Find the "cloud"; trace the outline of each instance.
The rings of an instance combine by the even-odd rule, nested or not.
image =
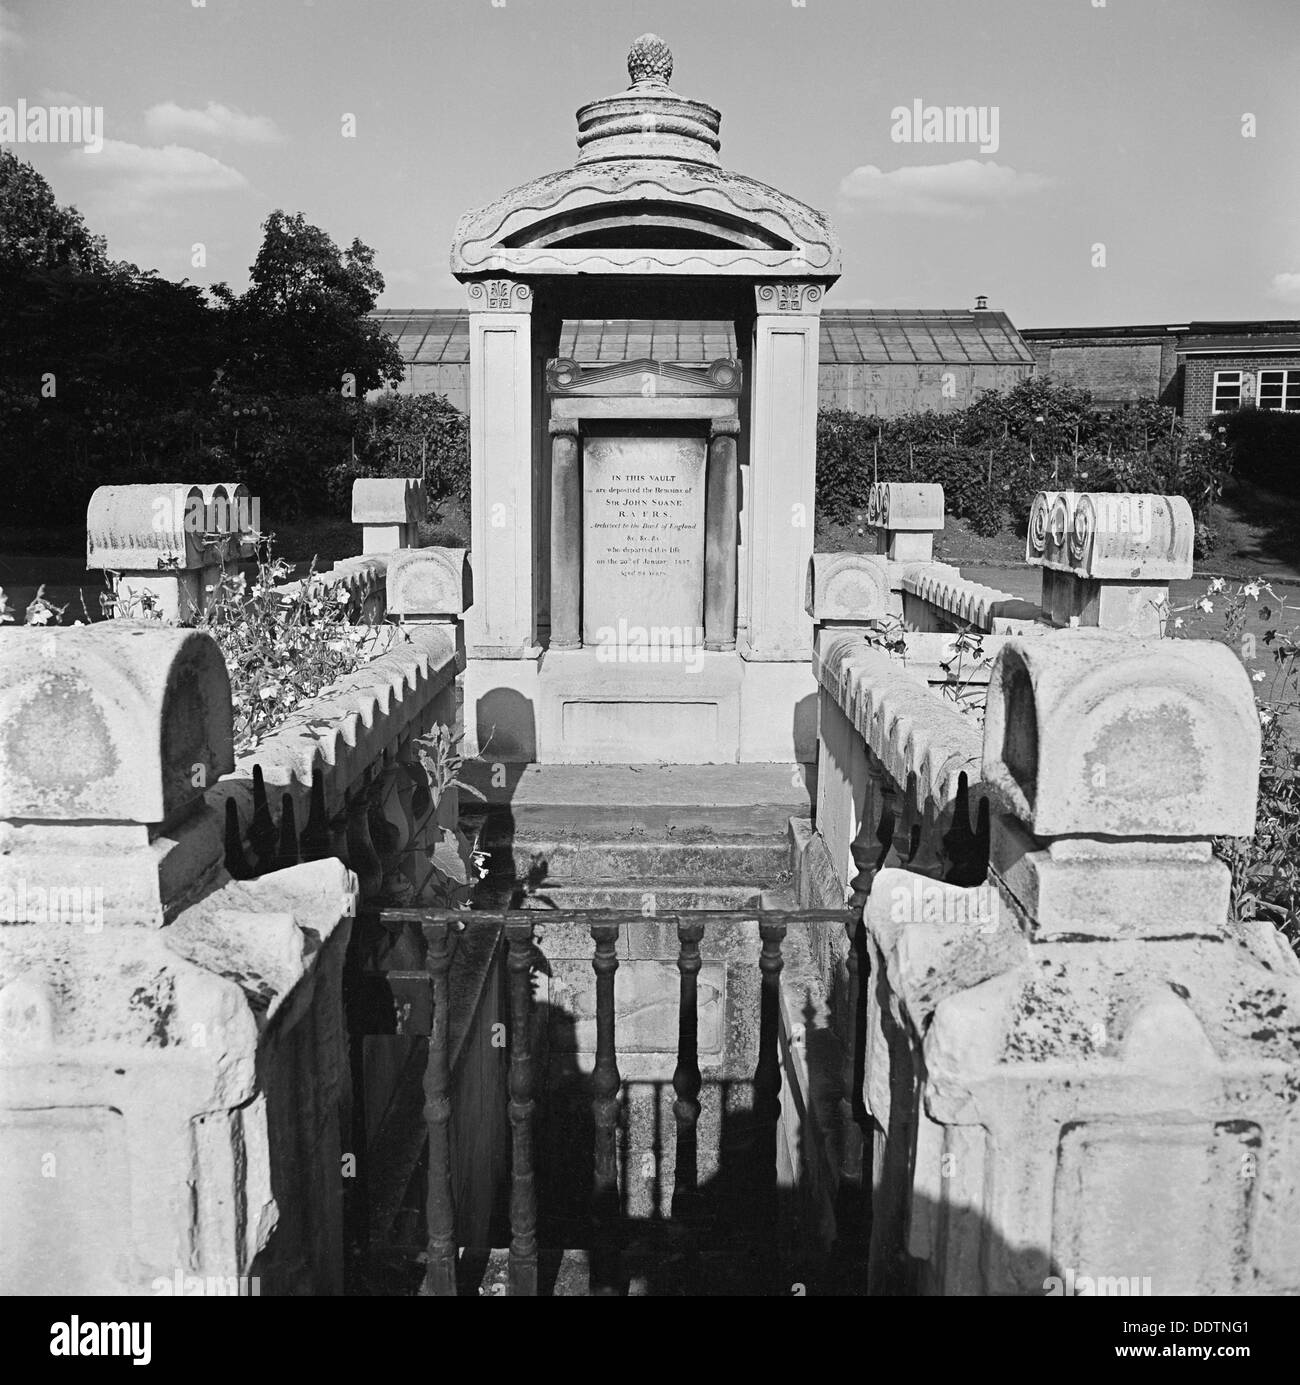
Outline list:
[[[991,206],[1049,187],[1054,180],[986,160],[966,159],[946,164],[904,166],[886,173],[874,165],[859,166],[841,180],[839,194],[846,204],[868,207],[883,213],[941,217],[971,217]]]
[[[222,139],[249,144],[274,144],[282,142],[284,137],[270,117],[250,115],[211,101],[203,110],[184,108],[172,102],[164,102],[150,107],[145,114],[145,123],[150,133],[157,138]]]
[[[4,5],[0,5],[0,49],[6,48],[16,50],[24,47],[24,40],[18,32],[16,15]]]
[[[1300,272],[1281,272],[1273,276],[1270,289],[1270,296],[1287,304],[1293,304],[1300,305]]]
[[[186,193],[231,191],[247,187],[248,181],[241,172],[198,150],[173,144],[157,147],[148,147],[117,140],[105,140],[99,153],[82,152],[74,156],[85,161],[82,168],[102,178],[114,200],[137,206],[157,199]]]

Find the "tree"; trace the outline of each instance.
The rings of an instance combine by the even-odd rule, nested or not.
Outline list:
[[[374,263],[374,250],[355,239],[342,253],[327,233],[306,221],[301,213],[290,216],[277,209],[265,221],[263,243],[250,270],[250,288],[238,297],[223,283],[211,291],[227,311],[227,372],[222,385],[238,392],[277,395],[354,392],[357,397],[403,377],[403,364],[395,343],[369,316],[385,283]]]
[[[0,268],[9,273],[63,270],[86,274],[107,274],[112,266],[108,260],[105,238],[91,234],[75,207],[60,207],[44,177],[29,164],[22,161],[9,149],[0,147]]]

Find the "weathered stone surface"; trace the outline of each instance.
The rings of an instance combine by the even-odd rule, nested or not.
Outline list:
[[[1112,632],[1075,630],[1009,641],[1000,653],[988,690],[982,772],[992,797],[1039,837],[1075,834],[1204,838],[1216,834],[1249,836],[1253,833],[1261,736],[1248,674],[1230,649],[1214,642],[1142,642]]]
[[[342,1266],[337,1115],[345,1048],[341,1011],[341,970],[355,898],[355,879],[336,861],[321,861],[219,891],[164,931],[107,928],[97,932],[36,924],[0,929],[0,1063],[6,1076],[0,1096],[0,1285],[6,1293],[170,1293],[175,1280],[261,1276],[261,1293],[339,1292]]]
[[[943,485],[933,483],[874,482],[868,496],[867,523],[872,527],[889,531],[942,531],[945,519]]]
[[[906,568],[901,575],[904,619],[919,630],[956,629],[970,626],[977,630],[997,634],[1031,633],[1044,618],[1044,612],[1032,603],[966,578],[954,567],[945,564],[927,563]]]
[[[885,561],[878,557],[848,552],[812,554],[809,564],[804,609],[818,622],[855,622],[866,623],[882,619],[891,613],[889,577]]]
[[[49,631],[24,625],[0,636],[0,818],[71,822],[161,824],[201,798],[205,787],[233,767],[229,678],[220,651],[209,635],[140,623],[118,622]]]
[[[1189,578],[1192,574],[1194,523],[1189,503],[1183,497],[1133,493],[1040,492],[1032,507],[1026,541],[1026,561],[1086,578],[1150,583]]]
[[[207,522],[207,504],[201,487],[172,483],[97,487],[87,507],[87,568],[120,571],[161,571],[198,568],[204,565],[204,533]]]
[[[387,609],[389,614],[398,616],[455,619],[473,605],[472,575],[468,550],[449,548],[421,548],[399,551],[390,558],[387,574]]]
[[[873,972],[887,981],[872,992],[868,1044],[868,1102],[876,1123],[879,1191],[872,1249],[872,1292],[1056,1294],[1294,1292],[1300,1284],[1300,1257],[1284,1226],[1297,1212],[1300,1184],[1282,1152],[1295,1139],[1300,987],[1295,969],[1270,970],[1223,932],[1217,938],[1029,944],[1019,930],[898,920],[890,902],[915,877],[886,870],[876,880],[866,914]],[[972,892],[927,881],[942,917],[956,917]],[[920,1085],[916,1105],[902,1111],[896,1098]]]
[[[384,478],[358,478],[353,482],[352,505],[352,519],[355,524],[414,525],[423,517],[425,499],[423,482],[416,478]]]

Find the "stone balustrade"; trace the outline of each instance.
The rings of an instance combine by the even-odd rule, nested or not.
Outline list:
[[[831,953],[837,1029],[846,1052],[842,1178],[862,1177],[857,1132],[873,1143],[871,1293],[1059,1295],[1077,1284],[1129,1285],[1095,1292],[1293,1293],[1300,1289],[1300,1255],[1288,1230],[1300,1211],[1300,1183],[1291,1154],[1300,1135],[1295,1096],[1300,1075],[1300,963],[1272,926],[1229,923],[1229,871],[1212,853],[1212,837],[1253,834],[1260,733],[1248,675],[1229,649],[1212,642],[1142,640],[1119,630],[1039,627],[999,641],[983,724],[945,704],[921,673],[850,632],[825,640],[816,661],[821,693],[817,832],[797,842],[800,903],[815,907],[864,898],[864,923]],[[942,818],[961,789],[967,800],[952,820],[974,846],[954,859]],[[867,973],[872,977],[861,1028],[854,1000]],[[1076,560],[1104,573],[1106,554]]]
[[[454,764],[419,754],[423,735],[455,748],[457,676],[465,664],[460,618],[470,595],[466,553],[423,549],[398,585],[401,623],[373,628],[381,653],[307,703],[249,753],[233,758],[229,679],[218,647],[208,635],[154,620],[119,620],[83,628],[4,630],[0,640],[0,920],[0,1012],[0,1161],[5,1205],[15,1208],[0,1248],[0,1283],[10,1292],[150,1294],[201,1281],[214,1292],[337,1293],[342,1287],[345,1151],[365,1171],[396,1082],[416,1039],[353,1038],[353,1092],[341,998],[344,958],[354,917],[363,905],[458,902],[472,881],[468,845],[459,834]],[[92,500],[89,550],[144,578],[171,621],[201,615],[213,517],[224,500],[232,520],[220,559],[244,557],[232,488],[131,487]],[[383,621],[392,555],[345,560],[320,578],[345,582],[356,620]],[[492,996],[499,972],[495,944],[472,948],[476,995]],[[465,1111],[475,1111],[482,1055],[455,1068]],[[463,1156],[460,1174],[480,1222],[492,1208]]]
[[[6,1232],[0,1246],[0,1285],[9,1293],[147,1294],[174,1292],[174,1284],[217,1281],[228,1292],[338,1293],[342,1266],[338,1118],[344,1055],[339,999],[343,959],[356,899],[355,878],[339,861],[319,860],[237,883],[224,870],[220,822],[204,787],[231,768],[231,694],[221,653],[206,634],[121,621],[87,628],[7,630],[0,637],[0,842],[0,1147]]]

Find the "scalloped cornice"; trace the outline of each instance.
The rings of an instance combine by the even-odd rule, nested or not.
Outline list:
[[[839,241],[826,218],[813,208],[773,188],[742,175],[697,164],[661,159],[640,159],[584,165],[531,180],[459,219],[451,252],[451,270],[459,279],[494,272],[529,274],[630,273],[721,274],[763,278],[798,276],[833,282],[841,272]],[[585,222],[599,219],[607,233],[619,206],[649,201],[668,206],[704,231],[713,228],[722,239],[744,238],[751,244],[732,248],[684,249],[557,248],[530,244],[530,230],[540,239],[563,217],[577,235]],[[630,209],[626,217],[629,229],[644,223]]]

